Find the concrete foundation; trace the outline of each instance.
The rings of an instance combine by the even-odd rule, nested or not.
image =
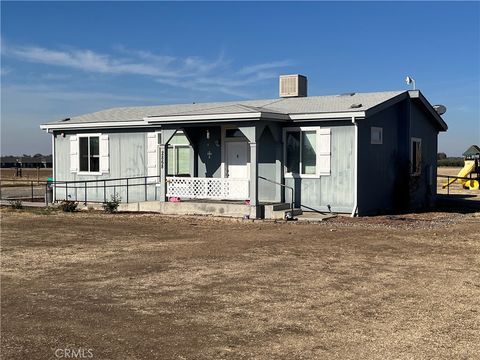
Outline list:
[[[148,202],[128,203],[129,204],[123,203],[119,205],[118,211],[125,212],[153,212],[172,215],[206,215],[232,217],[238,217],[242,218],[246,216],[250,218],[257,218],[257,211],[256,207],[242,204],[217,202],[179,202],[175,203],[171,202],[147,201]]]

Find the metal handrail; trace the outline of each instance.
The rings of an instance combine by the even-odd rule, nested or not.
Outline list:
[[[149,182],[148,179],[154,178],[159,179],[161,175],[151,175],[149,176],[138,176],[117,178],[105,179],[81,180],[57,180],[47,181],[45,184],[45,193],[47,193],[49,187],[59,189],[65,189],[65,200],[68,200],[70,196],[68,193],[68,189],[75,189],[75,201],[78,201],[77,194],[77,189],[84,189],[84,203],[87,204],[87,195],[88,189],[92,189],[103,188],[104,202],[106,202],[106,188],[114,188],[114,195],[116,192],[116,188],[126,187],[126,203],[129,203],[129,188],[137,186],[145,186],[145,201],[148,201],[148,192],[147,185],[156,185],[158,182]],[[142,180],[141,182],[133,183],[128,180]],[[102,202],[100,201],[94,201],[90,200],[91,203]],[[116,182],[113,184],[106,184],[109,182]],[[95,183],[95,185],[87,185],[87,184]],[[122,183],[123,180],[126,183]]]
[[[461,177],[453,175],[437,175],[437,177],[442,178],[448,178],[448,179],[452,178],[464,180],[471,180],[476,178],[466,177]],[[480,173],[479,176],[480,178]]]
[[[450,179],[461,180],[479,180],[480,178],[480,174],[478,173],[477,172],[477,177],[476,179],[471,177],[461,177],[453,175],[441,175],[437,174],[437,178],[446,178],[447,180],[447,186],[446,184],[447,191],[447,195],[451,194],[450,193]]]
[[[269,182],[291,190],[291,215],[293,218],[294,204],[294,188],[290,186],[274,181],[266,178],[262,176],[258,176],[258,178]]]
[[[156,178],[160,178],[160,175],[152,175],[148,176],[139,176],[127,177],[117,178],[103,179],[83,180],[65,180],[61,181],[55,180],[50,181],[50,183],[85,183],[85,182],[89,183],[91,182],[116,181],[130,179],[128,180],[135,179]]]

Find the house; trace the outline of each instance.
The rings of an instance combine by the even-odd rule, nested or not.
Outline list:
[[[307,80],[299,74],[280,77],[280,97],[275,99],[226,102],[116,108],[69,118],[40,126],[52,135],[54,177],[57,182],[54,199],[75,198],[102,202],[115,191],[127,202],[148,202],[160,211],[175,212],[182,203],[204,213],[229,212],[228,208],[216,209],[215,204],[243,206],[241,213],[247,206],[251,217],[270,217],[273,211],[293,201],[295,206],[305,211],[335,212],[362,215],[398,212],[432,205],[436,192],[437,137],[439,132],[447,130],[447,124],[419,90],[366,93],[351,93],[329,96],[307,96]]]

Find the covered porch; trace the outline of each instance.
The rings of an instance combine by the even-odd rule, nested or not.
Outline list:
[[[281,186],[283,159],[282,128],[278,121],[244,121],[238,120],[234,122],[184,123],[174,124],[162,122],[160,131],[156,135],[155,154],[158,166],[155,170],[159,177],[158,189],[160,202],[193,201],[232,201],[252,207],[251,217],[263,217],[262,203],[282,203],[284,199],[284,192]]]

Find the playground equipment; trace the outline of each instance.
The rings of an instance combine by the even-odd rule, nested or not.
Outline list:
[[[472,145],[462,154],[464,157],[464,166],[455,178],[451,179],[445,184],[443,186],[444,189],[456,181],[460,182],[464,189],[479,190],[480,186],[480,169],[479,165],[480,153],[480,149],[477,145]],[[476,178],[471,177],[476,173]],[[469,179],[466,178],[469,177]]]

